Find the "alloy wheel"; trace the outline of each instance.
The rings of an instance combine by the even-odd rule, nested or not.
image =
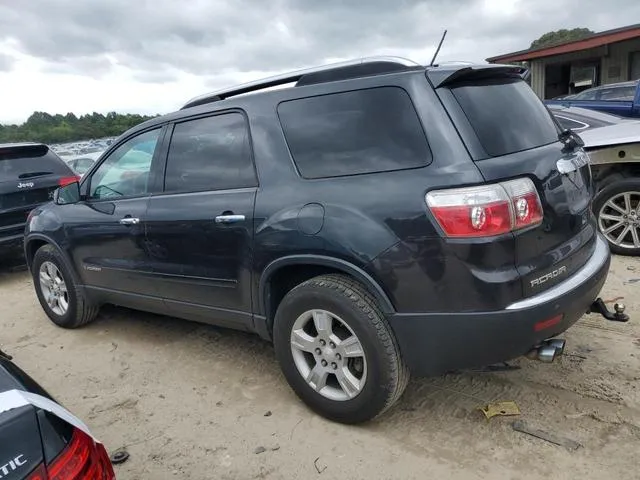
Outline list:
[[[56,265],[49,261],[46,261],[41,264],[39,271],[39,281],[42,294],[49,308],[56,314],[60,316],[64,315],[67,311],[69,306],[69,298],[66,284],[63,277]]]
[[[621,193],[613,196],[607,200],[601,208],[598,217],[599,228],[608,241],[617,246],[630,249],[640,248],[640,192],[631,191]]]
[[[338,316],[328,311],[315,309],[305,312],[296,319],[291,332],[290,341],[293,360],[298,370],[309,386],[325,398],[336,401],[346,401],[354,398],[363,390],[367,376],[367,362],[361,342],[350,327]]]

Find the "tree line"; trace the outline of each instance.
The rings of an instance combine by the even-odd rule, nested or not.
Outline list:
[[[51,115],[45,112],[34,112],[22,125],[0,125],[0,143],[29,141],[47,143],[60,143],[117,136],[134,126],[153,117],[135,114],[119,114],[115,112],[110,112],[105,115],[98,113],[86,114],[79,117],[72,113]]]

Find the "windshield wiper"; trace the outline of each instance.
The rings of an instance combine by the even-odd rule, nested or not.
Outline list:
[[[45,171],[40,171],[36,172],[33,172],[21,174],[17,177],[20,179],[24,179],[36,177],[40,176],[51,175],[53,174],[53,172]]]
[[[573,151],[584,146],[584,142],[581,137],[570,129],[564,129],[558,134],[558,138],[565,146],[563,150]]]

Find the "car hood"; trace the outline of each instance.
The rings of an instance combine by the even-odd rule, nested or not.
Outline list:
[[[640,142],[640,121],[629,121],[621,123],[597,128],[589,129],[579,132],[579,136],[585,141],[585,148],[592,148]]]

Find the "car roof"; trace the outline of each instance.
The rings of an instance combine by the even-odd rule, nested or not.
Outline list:
[[[616,123],[625,120],[624,118],[616,115],[586,108],[572,106],[556,105],[552,104],[547,107],[556,113],[559,113],[593,119],[601,121],[609,121],[612,123]]]
[[[598,90],[610,88],[627,87],[632,87],[637,86],[640,82],[640,80],[631,80],[633,81],[629,81],[609,84],[597,86],[592,88],[586,90]]]
[[[497,72],[523,76],[528,70],[520,66],[493,64],[476,64],[469,62],[449,62],[426,66],[401,57],[384,56],[380,57],[368,57],[290,72],[222,89],[192,98],[179,110],[146,121],[132,128],[129,133],[136,133],[196,114],[204,114],[214,110],[213,105],[228,99],[252,94],[257,96],[279,94],[272,89],[279,87],[293,88],[381,75],[400,75],[426,71],[432,84],[436,88],[468,76],[485,75]],[[279,92],[286,88],[278,88]]]

